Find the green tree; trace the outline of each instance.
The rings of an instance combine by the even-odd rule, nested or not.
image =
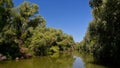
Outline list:
[[[27,39],[26,38],[30,36],[30,33],[29,28],[33,28],[33,29],[38,26],[39,23],[41,26],[41,27],[45,27],[45,21],[38,13],[38,5],[29,3],[30,2],[23,2],[21,5],[16,8],[13,8],[12,12],[14,25],[15,29],[16,29],[17,37],[19,41],[18,43],[21,45],[24,45],[19,43],[22,43],[20,42],[25,43],[23,42]]]
[[[89,45],[93,45],[91,49],[93,52],[94,58],[99,61],[102,62],[106,63],[109,62],[116,64],[118,63],[119,65],[120,57],[120,53],[119,55],[120,48],[119,43],[120,45],[120,36],[119,31],[120,33],[120,19],[119,21],[120,15],[120,0],[90,0],[90,6],[92,7],[92,11],[94,19],[89,25],[87,33],[85,37],[87,37],[83,40],[87,39],[88,43],[86,41],[84,42],[88,44]]]
[[[17,45],[16,41],[15,43],[15,37],[16,39],[15,34],[16,36],[15,29],[11,27],[14,27],[12,26],[13,22],[12,24],[12,18],[11,11],[13,7],[13,3],[12,0],[1,0],[0,3],[0,53],[2,53],[2,54],[7,56],[9,58],[15,58],[16,56],[20,56],[19,47],[15,45]]]
[[[45,27],[45,21],[38,13],[38,6],[36,4],[32,4],[28,2],[22,2],[24,3],[19,6],[14,8],[13,9],[13,5],[12,0],[1,0],[0,3],[0,27],[1,25],[0,30],[0,53],[2,53],[2,54],[7,56],[9,58],[13,58],[13,59],[17,57],[25,56],[24,54],[25,52],[21,50],[26,50],[25,47],[26,49],[25,42],[29,43],[30,42],[26,40],[28,39],[32,36],[31,29],[35,30],[34,29],[39,25],[41,25],[38,27]],[[24,46],[25,48],[23,48]]]
[[[47,28],[46,26],[46,22],[43,17],[39,15],[38,10],[39,9],[38,5],[30,3],[31,2],[24,2],[17,7],[14,7],[12,1],[13,0],[1,0],[0,3],[0,54],[2,54],[8,57],[9,58],[15,59],[16,57],[22,58],[20,57],[26,58],[31,54],[38,55],[36,56],[52,54],[57,52],[57,54],[61,51],[72,51],[72,50],[74,46],[74,41],[72,37],[72,36],[66,34],[62,32],[63,31],[58,29],[52,28]]]
[[[45,55],[52,54],[57,52],[58,53],[61,51],[66,51],[64,50],[69,51],[67,50],[71,51],[69,50],[73,48],[71,47],[74,47],[74,42],[72,36],[70,36],[66,34],[65,34],[60,30],[59,30],[52,28],[43,28],[37,27],[36,29],[35,27],[35,31],[34,29],[32,33],[33,33],[33,34],[31,38],[29,38],[29,41],[32,41],[27,45],[31,45],[29,47],[34,54],[37,55]]]
[[[5,25],[11,24],[9,23],[11,20],[11,16],[10,11],[11,13],[11,8],[13,7],[13,3],[12,0],[1,0],[0,3],[0,32],[1,32]]]

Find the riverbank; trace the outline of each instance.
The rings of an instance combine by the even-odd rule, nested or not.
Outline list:
[[[0,53],[0,61],[4,61],[7,60],[7,57]]]

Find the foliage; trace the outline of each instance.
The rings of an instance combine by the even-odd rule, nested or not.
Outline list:
[[[120,0],[90,0],[90,6],[92,7],[92,11],[94,19],[92,22],[90,22],[89,26],[84,39],[83,41],[86,43],[82,44],[87,47],[85,48],[89,50],[89,52],[92,52],[95,59],[100,62],[105,63],[109,62],[109,63],[111,62],[112,64],[116,64],[118,63],[119,65],[120,57],[120,53],[119,55],[120,48],[119,43],[120,45],[120,33],[119,35],[120,29],[120,19],[119,21],[120,15]]]
[[[71,50],[69,49],[73,48],[74,42],[72,36],[68,35],[64,33],[60,30],[52,28],[47,28],[46,26],[46,22],[43,17],[39,15],[39,8],[37,4],[33,4],[29,2],[24,2],[20,5],[18,7],[14,7],[12,0],[1,0],[0,3],[0,54],[2,54],[8,57],[9,58],[15,59],[16,57],[19,58],[25,58],[29,55],[34,54],[39,56],[42,55],[48,55],[49,53],[53,54],[52,53],[67,50]]]
[[[63,48],[66,48],[67,51],[70,47],[70,49],[73,47],[74,43],[73,38],[70,36],[66,34],[65,34],[60,30],[59,30],[52,28],[40,28],[39,26],[34,29],[32,33],[33,33],[32,37],[27,40],[32,41],[30,42],[29,42],[28,46],[33,52],[34,50],[34,54],[37,55],[46,55],[50,53],[53,53],[58,52],[59,54],[59,51],[64,51],[65,49]]]
[[[0,53],[1,53],[7,56],[9,59],[15,58],[15,56],[20,56],[19,47],[15,45],[17,45],[16,40],[15,42],[16,36],[15,38],[16,33],[14,28],[11,27],[13,27],[12,24],[12,19],[11,10],[13,7],[13,5],[12,0],[1,0],[0,3]],[[12,55],[12,58],[11,57]]]

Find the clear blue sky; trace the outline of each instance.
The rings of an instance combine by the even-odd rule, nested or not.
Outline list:
[[[72,35],[74,39],[76,42],[80,42],[83,38],[85,35],[86,29],[87,31],[88,24],[92,19],[91,12],[91,8],[89,6],[89,0],[25,0],[25,1],[29,1],[33,3],[35,3],[39,5],[39,11],[40,15],[41,15],[45,18],[47,22],[47,26],[50,27],[59,28],[57,29],[62,29],[64,32],[65,33]],[[16,6],[17,5],[18,5],[24,1],[24,0],[13,0]]]

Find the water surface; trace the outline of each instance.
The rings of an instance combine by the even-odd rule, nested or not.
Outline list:
[[[93,58],[91,56],[83,54],[77,53],[64,54],[60,54],[56,53],[56,54],[50,56],[36,57],[30,59],[26,59],[17,61],[10,61],[0,62],[0,68],[106,68],[105,66],[94,64],[89,62],[93,61]]]

